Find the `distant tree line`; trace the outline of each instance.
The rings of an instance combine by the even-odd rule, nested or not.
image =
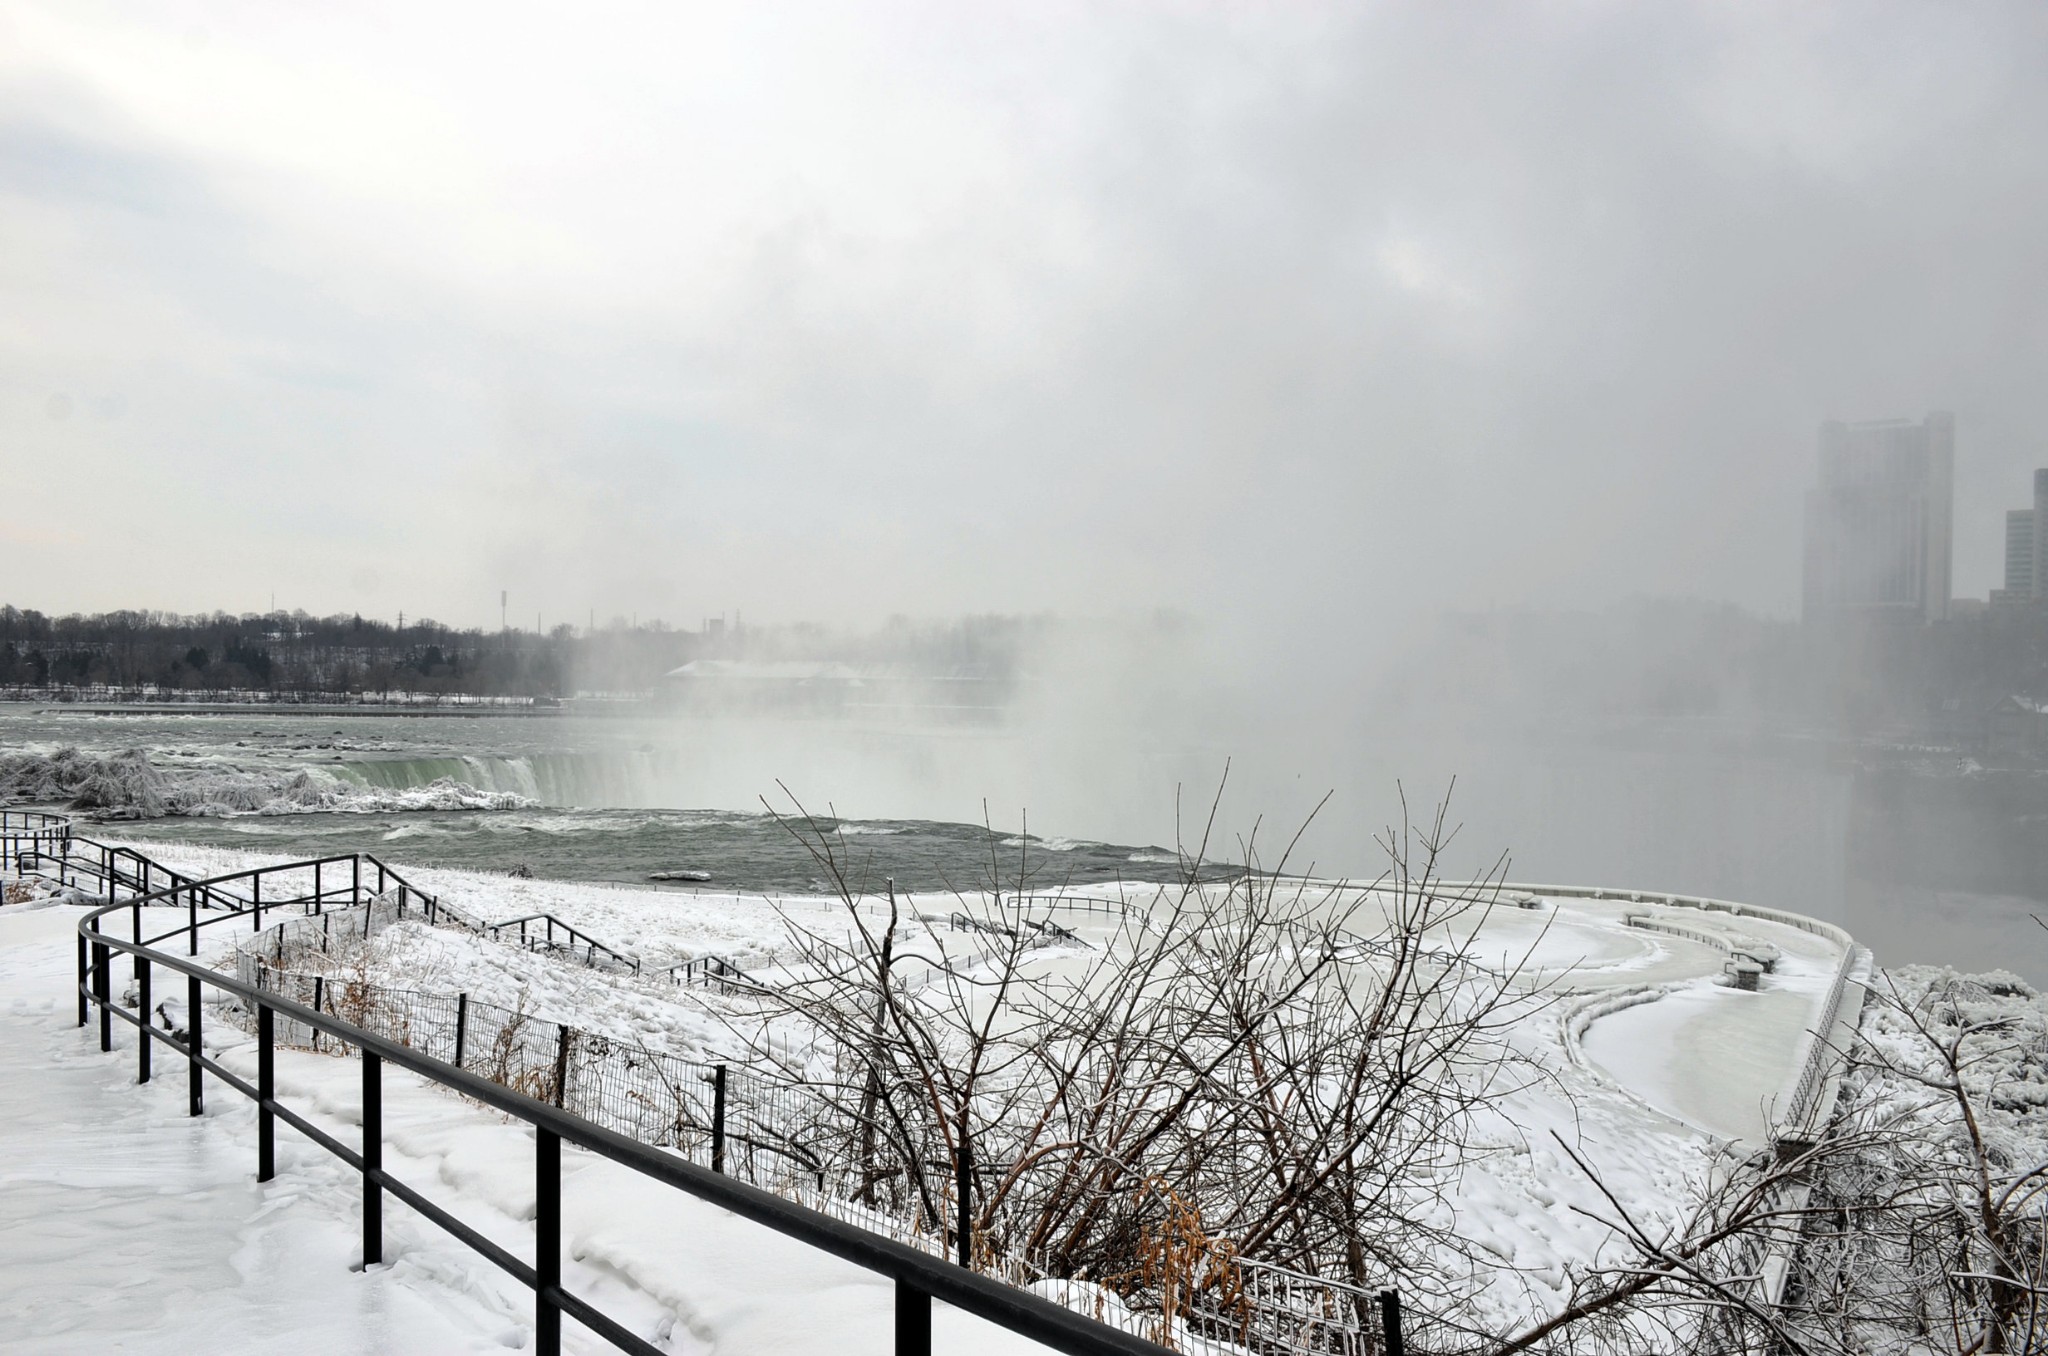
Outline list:
[[[981,616],[928,624],[898,617],[869,632],[853,632],[809,624],[751,630],[712,628],[699,632],[623,621],[581,632],[566,624],[549,631],[458,629],[424,618],[402,624],[347,613],[316,617],[303,612],[189,614],[144,610],[54,616],[0,605],[0,690],[95,689],[166,692],[297,695],[398,693],[499,698],[563,697],[576,692],[645,693],[671,670],[695,658],[802,659],[1014,674],[1028,640],[1051,622],[1044,620]]]

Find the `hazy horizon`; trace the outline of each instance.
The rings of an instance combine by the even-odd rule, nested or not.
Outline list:
[[[1799,508],[1821,419],[1957,413],[1956,592],[1995,586],[2003,518],[2044,454],[2043,334],[2027,298],[2042,285],[2044,14],[2034,6],[1366,8],[763,6],[730,15],[627,5],[548,10],[7,3],[0,15],[0,441],[9,477],[50,487],[47,510],[6,516],[11,590],[47,609],[293,607],[495,625],[501,588],[519,617],[830,618],[1173,607],[1253,639],[1316,625],[1354,654],[1415,613],[1682,594],[1783,617],[1797,606]]]
[[[431,617],[458,627],[544,626],[632,616],[871,627],[890,616],[1188,617],[1193,639],[1075,624],[1053,640],[1030,738],[969,755],[862,757],[795,733],[727,744],[706,782],[770,789],[778,776],[872,813],[1027,803],[1072,835],[1123,837],[1233,762],[1245,816],[1289,823],[1337,787],[1315,856],[1361,863],[1400,778],[1423,798],[1460,773],[1475,837],[1539,868],[1693,891],[1844,897],[1854,802],[1840,771],[1723,747],[1648,756],[1567,721],[1517,747],[1495,731],[1650,684],[1701,688],[1734,719],[1760,708],[1742,645],[1799,612],[1803,513],[1822,421],[1955,414],[1953,594],[1980,598],[2002,582],[2005,520],[2048,459],[2048,334],[2036,299],[2048,286],[2048,11],[2036,5],[1119,6],[761,5],[729,12],[650,5],[305,7],[0,0],[0,471],[16,494],[0,521],[8,600],[54,613],[127,607]],[[1445,617],[1565,618],[1473,648],[1447,642]],[[1676,633],[1630,627],[1629,599],[1687,600]],[[1869,683],[1852,655],[1834,672],[1847,708]]]

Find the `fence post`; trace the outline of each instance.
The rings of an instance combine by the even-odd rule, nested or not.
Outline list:
[[[314,878],[314,887],[313,896],[316,913],[324,913],[324,905],[322,901],[323,888],[322,881],[322,862],[316,861],[313,866]]]
[[[274,1067],[274,1011],[269,1005],[258,1003],[259,1060],[258,1065],[258,1119],[259,1159],[258,1182],[267,1182],[274,1177],[274,1115],[271,1107],[275,1092]]]
[[[539,1356],[561,1356],[560,1304],[556,1294],[561,1284],[561,1195],[560,1140],[556,1133],[536,1127],[536,1345]]]
[[[151,1074],[151,970],[147,960],[138,954],[136,963],[138,994],[138,1015],[141,1020],[138,1029],[138,1083],[149,1083]]]
[[[958,1227],[957,1262],[963,1268],[972,1268],[972,1203],[971,1199],[972,1179],[971,1142],[963,1125],[956,1162],[956,1179]]]
[[[558,1108],[564,1107],[569,1052],[572,1032],[568,1024],[560,1024],[554,1083],[554,1105]]]
[[[929,1356],[931,1341],[931,1299],[906,1279],[898,1278],[895,1288],[895,1356]]]
[[[316,1013],[323,1011],[324,987],[324,975],[315,974],[314,979],[313,1008]],[[311,1047],[316,1053],[319,1049],[320,1030],[318,1026],[310,1027],[310,1039]]]
[[[1378,1298],[1380,1307],[1385,1351],[1388,1356],[1405,1356],[1405,1347],[1401,1323],[1401,1310],[1398,1294],[1394,1289],[1380,1291]]]
[[[262,876],[259,872],[251,877],[252,901],[252,931],[260,931],[262,914],[262,891],[261,886]]]
[[[365,1049],[362,1053],[363,1101],[363,1181],[364,1185],[363,1226],[364,1269],[382,1262],[382,1214],[383,1190],[380,1178],[382,1170],[381,1058]]]
[[[189,1073],[189,1115],[195,1117],[202,1115],[204,1107],[202,1054],[201,981],[197,976],[188,977],[187,1012],[187,1030]]]
[[[456,1018],[455,1047],[453,1063],[458,1069],[463,1066],[466,1042],[466,1021],[468,1002],[467,992],[460,992],[458,996],[458,1001]]]
[[[78,1026],[82,1027],[86,1025],[89,1019],[89,1001],[87,995],[87,988],[90,978],[90,963],[88,953],[88,944],[83,933],[77,935],[78,1003]]]
[[[725,1125],[727,1082],[727,1066],[719,1063],[714,1070],[714,1099],[712,1125],[711,1166],[713,1171],[722,1174],[724,1170],[725,1146]]]
[[[111,948],[104,942],[95,942],[93,946],[94,952],[94,988],[100,1011],[100,1044],[102,1052],[109,1052],[111,1048],[111,1007],[110,984]],[[98,932],[98,920],[94,919],[94,932]]]
[[[187,888],[188,906],[188,955],[196,957],[199,951],[197,940],[199,897],[198,887],[194,885]]]
[[[359,902],[361,894],[361,854],[351,855],[351,903]]]

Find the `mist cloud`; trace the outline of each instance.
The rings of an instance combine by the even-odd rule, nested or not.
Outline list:
[[[1798,506],[1819,418],[1958,411],[1958,591],[1995,584],[1998,513],[2042,454],[2043,118],[2039,8],[1604,6],[1425,8],[750,7],[741,15],[613,5],[586,17],[539,9],[78,6],[0,6],[0,423],[8,474],[91,488],[87,545],[65,548],[10,525],[10,593],[44,608],[301,606],[484,622],[505,586],[519,615],[815,616],[1172,606],[1257,639],[1314,624],[1350,654],[1369,654],[1406,615],[1440,606],[1569,605],[1681,592],[1787,614],[1796,596]]]

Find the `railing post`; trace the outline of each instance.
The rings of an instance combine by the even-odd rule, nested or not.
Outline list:
[[[929,1356],[931,1345],[931,1298],[905,1279],[898,1278],[895,1288],[895,1356]]]
[[[559,1304],[555,1294],[561,1284],[561,1192],[560,1139],[556,1133],[536,1127],[536,1345],[539,1356],[561,1356],[561,1318]]]
[[[324,976],[316,974],[314,980],[313,1007],[316,1013],[323,1011],[324,993]],[[312,1050],[319,1051],[320,1029],[316,1026],[310,1029],[310,1042]]]
[[[151,970],[147,960],[138,954],[136,961],[136,976],[138,988],[138,1015],[141,1020],[138,1029],[138,1083],[149,1083],[151,1074]]]
[[[971,1144],[963,1125],[956,1163],[956,1180],[958,1226],[957,1263],[964,1268],[972,1268],[972,1179]]]
[[[100,1010],[100,1046],[103,1053],[111,1050],[111,1004],[110,987],[111,947],[103,942],[95,942],[93,946],[94,952],[94,991]],[[98,922],[95,918],[93,930],[98,931]]]
[[[714,1070],[714,1099],[712,1125],[711,1158],[711,1167],[714,1172],[724,1173],[726,1100],[727,1088],[727,1066],[719,1063]]]
[[[314,879],[314,885],[313,896],[316,913],[324,913],[324,906],[322,902],[323,887],[322,882],[322,864],[317,860],[313,865]]]
[[[196,957],[199,951],[197,937],[199,901],[199,892],[196,885],[188,888],[188,919],[189,955]]]
[[[262,891],[261,887],[262,877],[260,873],[251,876],[252,904],[252,931],[260,932],[262,924]]]
[[[363,1101],[363,1155],[364,1167],[363,1240],[365,1269],[382,1262],[382,1214],[383,1192],[380,1176],[382,1168],[381,1058],[367,1050],[362,1053]]]
[[[90,979],[90,963],[87,942],[84,935],[81,931],[77,937],[78,1001],[78,1026],[83,1027],[88,1023],[90,1005],[86,989]]]
[[[274,1114],[271,1108],[275,1095],[274,1062],[274,1012],[268,1004],[258,1003],[258,1033],[259,1045],[258,1080],[259,1182],[266,1182],[274,1178]]]
[[[1398,1293],[1394,1289],[1380,1291],[1378,1298],[1381,1312],[1382,1326],[1386,1356],[1406,1356],[1401,1320],[1401,1311]]]
[[[188,977],[187,1014],[187,1026],[189,1073],[189,1115],[195,1117],[202,1115],[204,1107],[202,1054],[201,981],[197,976]]]
[[[467,992],[460,992],[458,996],[456,1020],[454,1064],[457,1068],[463,1067],[466,1043],[466,1021],[468,1002]]]
[[[361,895],[361,857],[359,853],[351,855],[351,903],[359,902]]]

